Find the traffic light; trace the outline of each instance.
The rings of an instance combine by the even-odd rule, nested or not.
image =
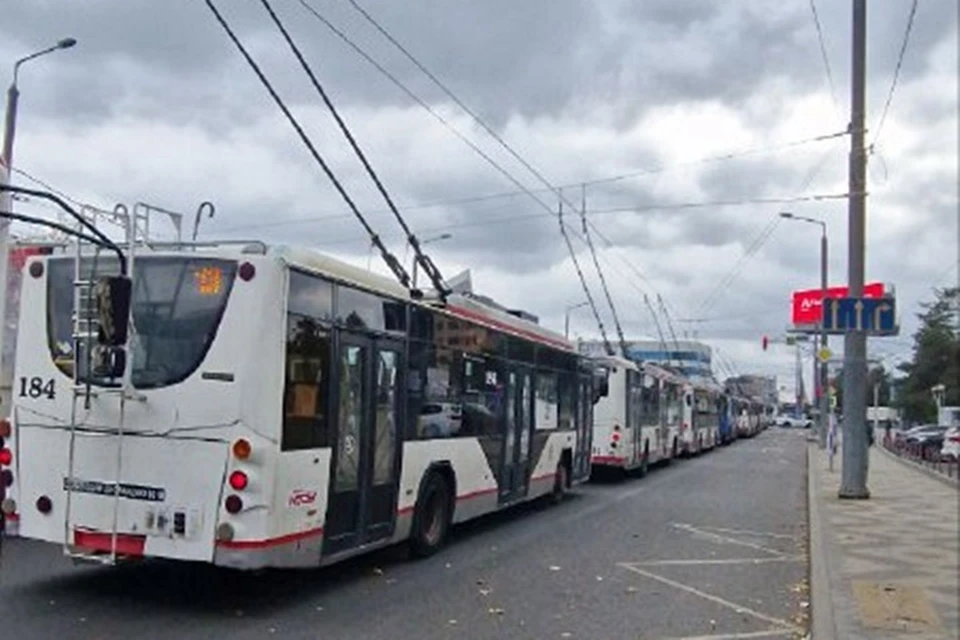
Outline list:
[[[763,336],[762,339],[762,347],[765,352],[768,348],[769,342],[769,340],[768,336]]]

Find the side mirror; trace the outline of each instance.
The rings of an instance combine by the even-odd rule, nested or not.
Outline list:
[[[600,399],[609,395],[609,381],[607,373],[605,370],[599,370],[594,372],[593,399],[593,404],[596,404]]]
[[[95,377],[115,380],[122,378],[126,368],[126,352],[123,348],[97,345],[93,352],[92,372]]]
[[[130,278],[125,276],[108,276],[98,280],[94,288],[97,307],[99,324],[97,341],[99,345],[107,347],[120,347],[125,345],[127,341],[132,294],[132,282]]]

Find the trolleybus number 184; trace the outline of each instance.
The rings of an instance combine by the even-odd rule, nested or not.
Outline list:
[[[55,383],[53,377],[45,381],[43,378],[36,376],[28,378],[24,376],[19,378],[19,397],[39,398],[45,397],[51,400],[55,398]]]

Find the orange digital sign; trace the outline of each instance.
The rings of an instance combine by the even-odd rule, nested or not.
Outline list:
[[[219,267],[209,266],[196,268],[194,275],[197,291],[200,295],[210,296],[217,295],[221,292],[223,284],[223,275],[222,271]]]

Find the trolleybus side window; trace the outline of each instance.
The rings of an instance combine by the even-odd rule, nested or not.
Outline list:
[[[289,283],[288,312],[317,319],[333,320],[333,284],[321,278],[296,271],[291,271]]]
[[[658,380],[651,376],[644,374],[643,376],[642,399],[644,420],[645,424],[658,424],[661,413],[659,387]]]
[[[559,428],[562,430],[571,430],[575,429],[575,389],[576,383],[575,372],[565,372],[560,374],[559,379]]]
[[[558,423],[558,401],[557,378],[556,374],[549,372],[538,372],[536,385],[535,424],[537,430],[550,430],[557,429]]]
[[[329,332],[320,326],[316,319],[291,313],[287,315],[286,362],[286,375],[284,400],[283,428],[281,450],[293,450],[329,446],[328,408],[329,398],[331,348]]]

